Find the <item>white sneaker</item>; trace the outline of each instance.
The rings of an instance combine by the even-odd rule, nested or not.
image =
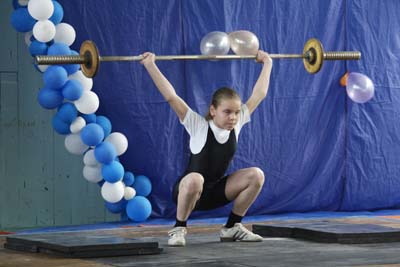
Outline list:
[[[168,232],[169,237],[168,244],[170,246],[185,246],[186,243],[185,238],[185,237],[187,233],[186,227],[175,227]]]
[[[220,238],[221,242],[232,242],[236,241],[249,242],[260,242],[264,239],[259,235],[255,234],[249,230],[244,227],[241,223],[235,223],[235,225],[231,228],[229,228],[223,227],[220,232]]]

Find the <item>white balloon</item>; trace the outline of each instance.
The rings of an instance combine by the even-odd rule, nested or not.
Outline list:
[[[82,128],[86,126],[86,121],[81,117],[79,116],[71,123],[70,128],[71,133],[76,133],[80,132]]]
[[[32,41],[30,40],[33,35],[32,31],[28,31],[30,32],[26,32],[24,38],[26,45],[29,47]]]
[[[126,152],[126,151],[128,147],[128,141],[125,135],[119,132],[113,132],[104,140],[111,143],[112,143],[116,149],[117,153],[117,156],[119,156]]]
[[[73,154],[80,155],[82,155],[89,147],[85,144],[83,143],[81,139],[80,134],[70,134],[66,136],[65,141],[65,146],[67,150],[68,151]]]
[[[85,154],[83,160],[84,164],[88,166],[96,166],[101,164],[96,160],[94,153],[94,149],[89,149]]]
[[[37,65],[37,67],[40,71],[40,72],[44,73],[46,71],[49,66],[50,65]]]
[[[256,35],[249,31],[242,30],[238,31],[232,32],[229,34],[230,44],[231,48],[234,53],[238,55],[256,55],[259,49],[259,41]]]
[[[228,53],[230,48],[229,38],[227,33],[218,31],[214,31],[205,35],[202,39],[200,45],[200,49],[202,54],[205,55],[223,55]]]
[[[21,6],[27,6],[29,1],[30,0],[18,0],[18,4]]]
[[[124,196],[124,192],[125,192],[123,183],[120,181],[119,181],[115,183],[104,182],[104,183],[101,189],[101,194],[104,200],[105,200],[111,203],[115,203],[121,200]]]
[[[54,39],[55,42],[58,42],[66,44],[69,46],[72,45],[75,40],[76,36],[76,33],[74,29],[70,24],[66,23],[59,23],[56,27],[56,33]]]
[[[99,166],[84,166],[83,170],[83,174],[84,178],[90,182],[95,183],[99,182],[104,179],[103,178],[101,172],[101,165],[97,165]]]
[[[52,1],[50,0],[30,0],[28,3],[28,11],[29,13],[34,19],[39,20],[46,20],[50,18],[53,14],[54,10],[54,6]]]
[[[53,23],[49,20],[42,20],[37,22],[36,22],[33,28],[33,35],[35,38],[37,40],[45,43],[50,41],[54,38],[56,31],[56,29]]]
[[[99,106],[99,99],[97,95],[94,92],[90,91],[84,91],[81,97],[77,100],[74,103],[78,111],[84,114],[88,114],[95,113],[97,110]]]
[[[125,200],[129,200],[135,197],[136,196],[136,192],[134,188],[130,187],[125,187],[124,194],[124,196]]]
[[[80,81],[84,90],[86,91],[90,91],[91,90],[93,86],[93,82],[92,78],[89,78],[85,76],[82,72],[80,70],[69,76],[69,79],[74,79]]]

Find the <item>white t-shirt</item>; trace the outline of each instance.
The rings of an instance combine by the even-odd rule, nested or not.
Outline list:
[[[212,120],[208,121],[202,116],[190,109],[189,109],[186,114],[181,124],[183,125],[190,136],[190,149],[192,154],[196,154],[200,153],[205,144],[207,139],[208,129],[210,127],[217,141],[221,144],[223,144],[228,141],[229,137],[230,131],[225,129],[222,129],[216,126]],[[250,116],[248,108],[244,103],[241,107],[238,123],[234,126],[236,136],[236,140],[238,140],[239,133],[244,124],[248,123],[250,120]]]

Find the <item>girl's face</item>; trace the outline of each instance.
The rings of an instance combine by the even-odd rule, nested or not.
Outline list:
[[[212,104],[210,107],[210,113],[213,118],[213,121],[217,127],[222,128],[220,129],[232,130],[237,123],[238,122],[241,106],[241,101],[238,99],[225,99],[227,100],[222,100],[219,105],[215,108]]]

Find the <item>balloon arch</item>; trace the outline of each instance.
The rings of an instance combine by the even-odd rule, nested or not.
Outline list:
[[[49,66],[43,66],[35,65],[36,69],[43,73],[44,86],[39,92],[37,100],[42,107],[49,110],[58,109],[52,120],[52,126],[57,133],[65,136],[65,147],[70,153],[83,156],[83,176],[89,182],[99,184],[106,208],[112,213],[121,214],[121,219],[127,216],[130,220],[138,222],[144,221],[150,216],[152,209],[150,201],[146,198],[151,192],[152,187],[150,179],[143,175],[134,176],[132,172],[126,171],[117,158],[128,150],[128,141],[125,135],[119,132],[112,132],[112,124],[106,116],[97,115],[96,112],[99,107],[99,99],[96,93],[92,91],[93,80],[84,76],[79,65]],[[13,0],[14,10],[11,15],[10,21],[13,27],[19,32],[25,33],[25,41],[32,56],[39,55],[78,55],[76,51],[69,49],[75,40],[76,34],[72,25],[63,22],[64,11],[60,3],[50,0]]]

